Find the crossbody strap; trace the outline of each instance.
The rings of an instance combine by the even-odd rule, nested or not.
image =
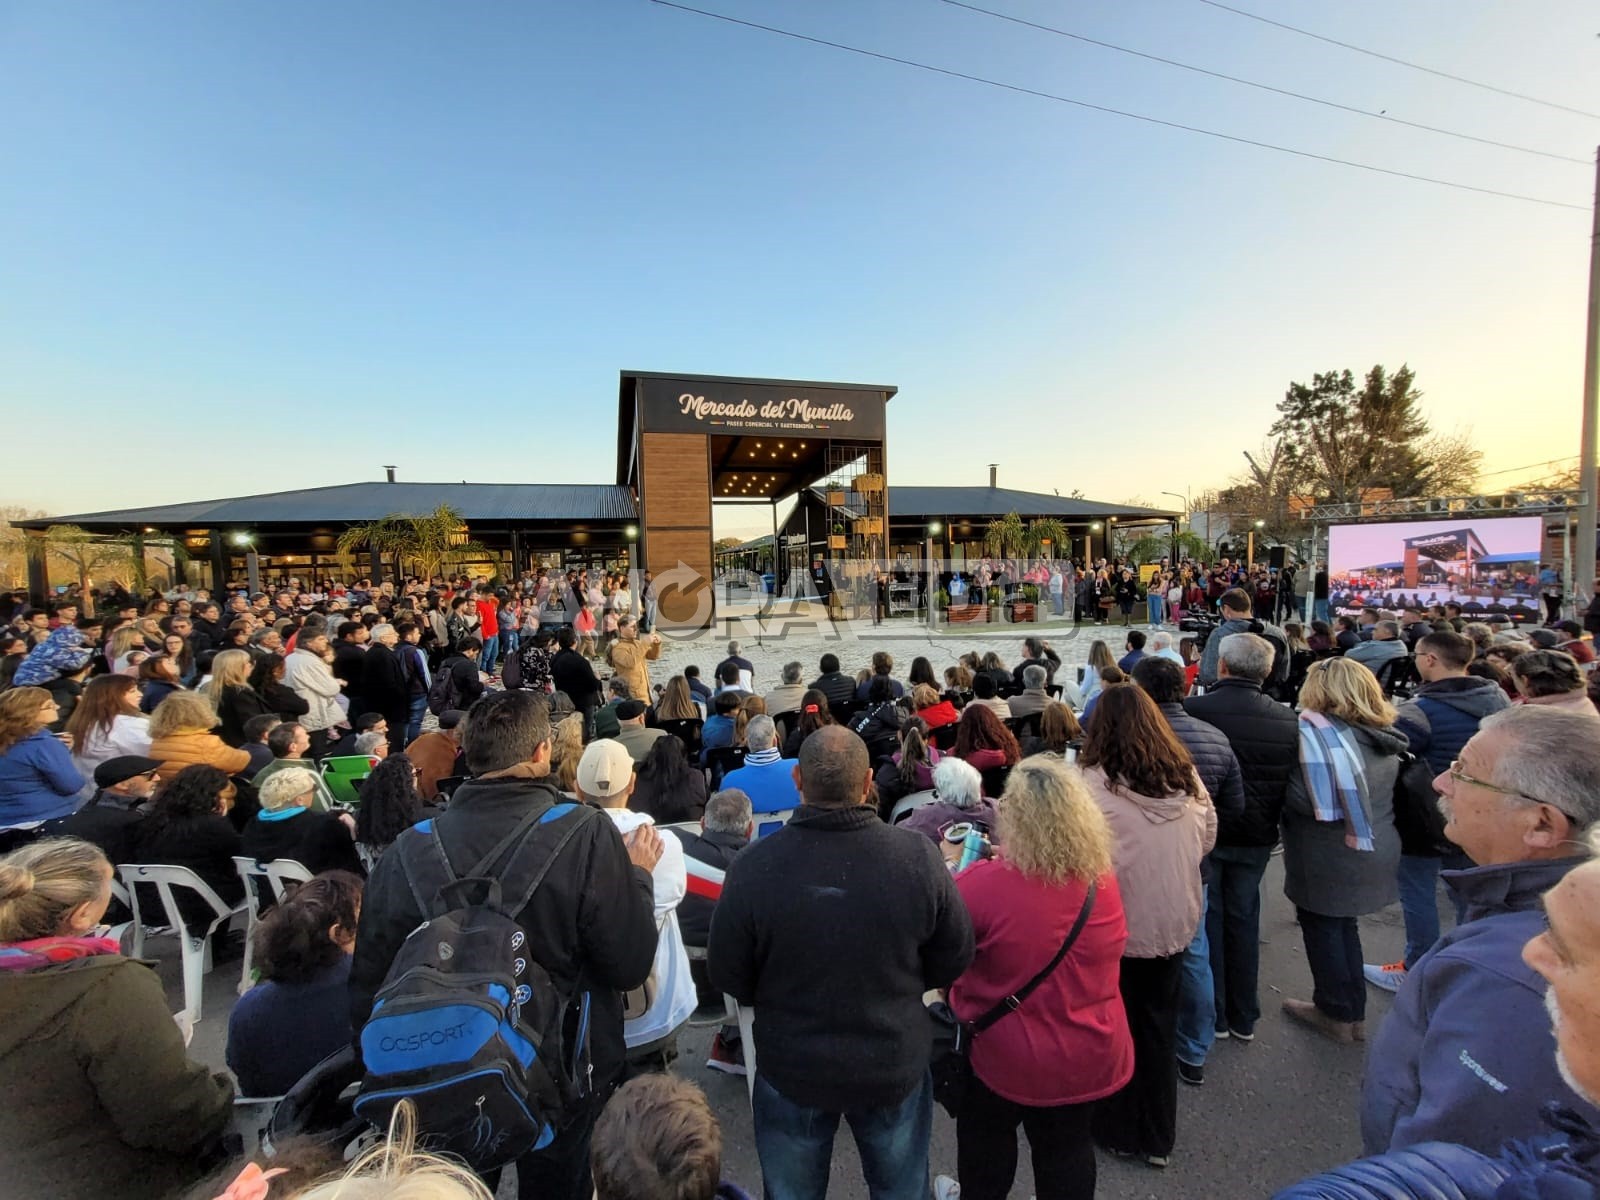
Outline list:
[[[1056,969],[1080,935],[1093,909],[1097,887],[1096,882],[1090,882],[1084,900],[1076,919],[1059,949],[1045,967],[1014,993],[1006,997],[974,1021],[973,1027],[974,1033],[984,1031],[1008,1013],[1017,1009]]]

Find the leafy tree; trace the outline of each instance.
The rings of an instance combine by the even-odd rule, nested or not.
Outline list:
[[[1357,502],[1366,488],[1389,488],[1398,497],[1422,495],[1429,489],[1428,466],[1422,450],[1430,428],[1419,408],[1421,394],[1414,386],[1414,373],[1405,365],[1391,375],[1380,363],[1369,370],[1359,389],[1350,370],[1315,374],[1310,385],[1293,381],[1277,407],[1279,416],[1269,432],[1282,443],[1284,467],[1292,481],[1331,503]]]
[[[989,523],[985,530],[983,541],[985,551],[989,554],[1001,557],[1014,557],[1025,553],[1028,547],[1028,532],[1017,513],[1013,511]]]
[[[482,543],[469,538],[466,525],[458,510],[442,503],[431,512],[420,515],[391,513],[374,522],[352,525],[341,534],[337,543],[338,554],[350,554],[365,548],[392,555],[398,563],[413,563],[418,576],[425,579],[441,573],[444,565],[467,559],[494,559],[493,553]]]
[[[721,552],[734,549],[743,544],[743,539],[735,537],[725,537],[714,540],[713,547],[714,552]]]
[[[1032,555],[1050,557],[1065,553],[1069,545],[1069,534],[1064,524],[1056,518],[1039,518],[1032,521],[1027,528],[1027,552]]]

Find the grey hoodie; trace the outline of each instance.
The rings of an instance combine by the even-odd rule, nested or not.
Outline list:
[[[1435,774],[1445,771],[1478,728],[1484,718],[1508,707],[1510,703],[1503,690],[1494,681],[1473,676],[1447,678],[1420,685],[1413,699],[1399,706],[1396,729],[1406,737],[1411,751],[1424,759]]]

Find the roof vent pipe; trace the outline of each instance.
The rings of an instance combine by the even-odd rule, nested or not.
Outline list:
[[[396,482],[396,465],[385,465],[384,469],[386,472],[387,482],[392,484]]]
[[[997,470],[998,464],[991,463],[989,466],[989,486],[992,490],[997,487]]]

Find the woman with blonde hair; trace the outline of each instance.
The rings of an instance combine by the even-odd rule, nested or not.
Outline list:
[[[1090,646],[1081,687],[1081,696],[1083,703],[1079,710],[1086,713],[1089,703],[1101,690],[1103,686],[1101,672],[1107,668],[1115,668],[1117,664],[1106,642],[1097,638]]]
[[[244,726],[255,717],[265,715],[278,716],[276,708],[250,685],[255,662],[247,650],[229,649],[218,652],[212,661],[208,698],[216,707],[220,723],[220,737],[230,746],[238,747],[245,743]]]
[[[72,736],[49,733],[49,727],[59,719],[59,708],[51,692],[41,687],[21,686],[0,693],[0,847],[7,850],[42,826],[74,813],[86,782],[71,759]]]
[[[230,747],[212,731],[218,723],[217,713],[208,700],[197,693],[178,691],[164,699],[151,715],[149,725],[151,740],[150,756],[161,761],[161,775],[169,780],[185,767],[197,764],[213,766],[230,775],[242,772],[249,765],[250,757],[244,750]]]
[[[1215,846],[1217,814],[1189,755],[1150,696],[1137,686],[1123,685],[1102,692],[1078,760],[1088,788],[1111,826],[1118,879],[1125,892],[1128,938],[1120,968],[1121,993],[1135,1049],[1135,1070],[1127,1086],[1101,1104],[1094,1123],[1095,1140],[1114,1153],[1141,1157],[1152,1166],[1165,1166],[1175,1144],[1177,1112],[1177,1021],[1183,958],[1202,920],[1204,902],[1200,874],[1201,860]]]
[[[1300,769],[1290,775],[1282,817],[1284,892],[1296,906],[1314,986],[1312,1001],[1284,999],[1285,1014],[1341,1043],[1364,1040],[1366,995],[1358,918],[1397,901],[1400,845],[1394,824],[1393,795],[1400,755],[1408,743],[1394,728],[1397,715],[1369,668],[1345,658],[1330,658],[1311,665],[1299,696]]]
[[[5,1147],[5,1191],[9,1196],[116,1197],[120,1200],[164,1200],[199,1179],[203,1157],[218,1152],[232,1116],[232,1086],[188,1058],[159,978],[149,964],[122,957],[118,943],[96,934],[111,899],[112,867],[99,848],[73,838],[36,841],[0,859],[0,1083],[8,1102],[0,1108],[0,1135]]]
[[[119,756],[147,756],[151,743],[148,717],[139,711],[137,681],[122,675],[103,675],[89,680],[64,729],[73,739],[73,762],[87,779],[100,763]]]
[[[1119,966],[1128,934],[1113,858],[1112,831],[1078,771],[1036,756],[1014,767],[998,806],[998,854],[958,874],[956,883],[971,916],[977,948],[972,964],[950,989],[949,1004],[959,1018],[978,1024],[971,1048],[973,1079],[957,1122],[958,1173],[962,1200],[1003,1200],[1011,1190],[1017,1163],[1017,1126],[1027,1131],[1036,1191],[1042,1200],[1093,1197],[1097,1172],[1090,1120],[1097,1103],[1125,1086],[1134,1071],[1134,1048],[1119,991]],[[1026,997],[1018,993],[1049,966],[1049,972]],[[950,1184],[941,1178],[934,1193],[947,1195]]]
[[[114,631],[107,646],[106,654],[113,672],[120,673],[126,672],[130,665],[130,655],[136,651],[149,651],[144,636],[136,626],[130,624],[121,627]]]
[[[681,673],[669,678],[660,697],[653,708],[656,722],[672,720],[703,720],[703,714],[694,700],[686,679]]]
[[[569,797],[576,797],[576,774],[584,749],[584,722],[582,713],[572,713],[555,724],[552,740],[551,765],[559,790]]]

